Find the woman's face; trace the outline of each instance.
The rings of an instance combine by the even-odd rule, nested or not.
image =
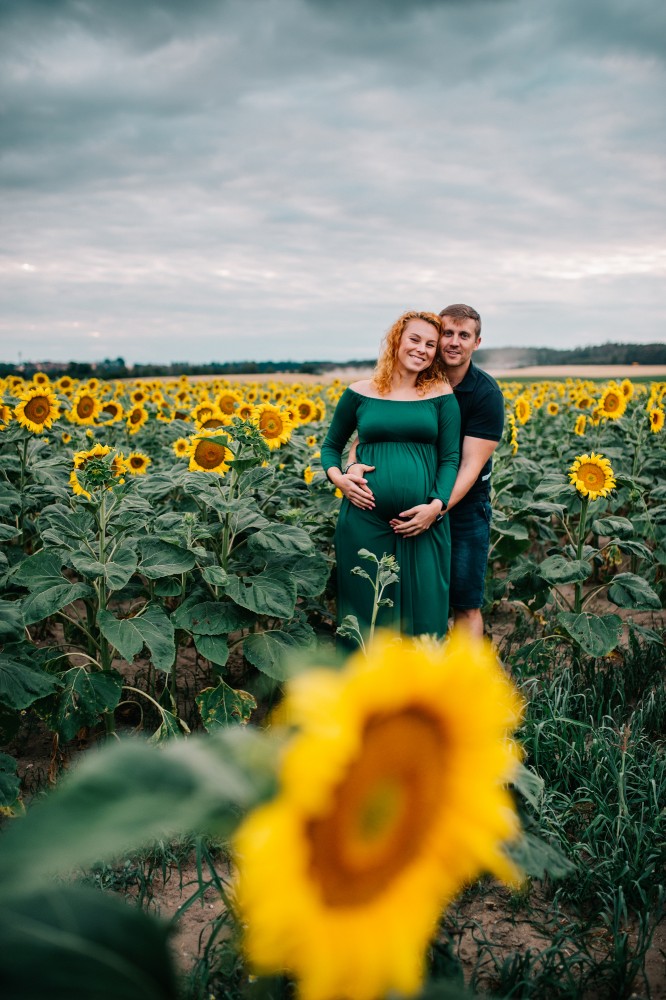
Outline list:
[[[435,327],[426,321],[419,319],[412,319],[408,323],[402,334],[398,350],[397,362],[407,371],[419,373],[430,367],[434,360],[438,349],[439,335]]]

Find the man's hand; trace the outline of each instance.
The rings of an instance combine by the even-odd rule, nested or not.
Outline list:
[[[340,489],[350,502],[361,509],[373,510],[375,506],[374,496],[364,477],[366,473],[374,471],[375,467],[355,462],[344,477],[346,482],[340,484]]]
[[[393,519],[389,522],[395,533],[404,537],[414,537],[428,530],[440,514],[443,506],[440,500],[436,499],[427,504],[419,504],[401,513],[398,518]]]

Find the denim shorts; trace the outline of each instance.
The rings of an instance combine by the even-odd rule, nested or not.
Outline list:
[[[488,559],[490,537],[491,505],[486,498],[478,498],[455,506],[449,514],[451,533],[451,567],[450,604],[451,608],[463,610],[480,609],[484,602],[485,579]]]

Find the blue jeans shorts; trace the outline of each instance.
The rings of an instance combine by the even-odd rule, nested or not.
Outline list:
[[[486,498],[478,498],[455,506],[449,514],[451,533],[451,565],[450,608],[463,610],[480,609],[484,602],[485,579],[488,559],[490,539],[491,505]]]

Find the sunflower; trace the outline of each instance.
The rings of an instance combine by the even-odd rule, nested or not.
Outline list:
[[[628,402],[633,396],[634,392],[634,388],[633,384],[630,379],[626,378],[621,381],[620,388]]]
[[[189,465],[189,471],[212,472],[224,475],[230,468],[229,463],[233,458],[233,454],[226,445],[229,439],[225,434],[213,436],[203,433],[192,437],[188,452],[190,460]]]
[[[71,377],[67,376],[63,376],[55,383],[58,390],[62,392],[67,392],[71,391],[74,387],[74,381]]]
[[[232,390],[225,390],[217,397],[216,404],[218,409],[224,414],[229,415],[234,414],[243,399],[241,394]]]
[[[593,405],[593,401],[592,397],[585,393],[578,396],[576,404],[579,409],[589,409]]]
[[[254,420],[270,449],[278,448],[289,440],[294,424],[285,410],[268,404],[263,404],[255,408]]]
[[[516,399],[514,408],[515,416],[519,423],[523,425],[528,421],[531,415],[531,403],[525,395],[521,395]]]
[[[213,403],[208,399],[204,399],[197,404],[190,412],[189,416],[195,423],[199,423],[213,416],[215,407]]]
[[[234,414],[235,416],[244,421],[252,421],[255,409],[255,408],[252,402],[246,400],[240,403]]]
[[[71,408],[67,413],[67,418],[70,422],[81,425],[94,425],[97,417],[102,409],[102,404],[92,393],[86,390],[82,390],[73,397]]]
[[[318,443],[315,435],[311,435],[306,438],[306,444],[310,447],[316,448]]]
[[[103,403],[100,415],[104,419],[104,423],[108,425],[122,421],[124,414],[124,410],[121,404],[116,400],[108,400]]]
[[[569,480],[583,496],[593,500],[606,496],[617,486],[614,475],[609,459],[591,451],[590,455],[577,456],[569,471]]]
[[[135,405],[128,411],[125,423],[129,434],[132,435],[136,434],[147,421],[149,417],[148,411],[142,405]]]
[[[191,442],[188,438],[181,437],[174,441],[171,446],[176,456],[181,457],[188,456]]]
[[[14,415],[19,424],[33,433],[40,434],[45,430],[50,429],[54,421],[58,419],[60,412],[59,404],[55,395],[50,388],[35,387],[24,390],[18,397],[20,401],[14,408]]]
[[[576,419],[574,429],[574,433],[578,436],[583,436],[585,432],[586,424],[586,418],[585,414],[580,414]]]
[[[371,1000],[391,992],[410,995],[420,987],[426,948],[443,908],[467,881],[486,869],[511,882],[517,874],[498,846],[519,831],[511,797],[503,787],[517,765],[518,753],[508,734],[519,722],[521,702],[487,644],[461,631],[453,634],[445,645],[380,636],[367,653],[352,655],[343,671],[312,670],[293,679],[280,712],[284,721],[299,728],[283,748],[278,797],[250,813],[233,838],[239,871],[238,904],[246,928],[245,947],[250,960],[259,972],[291,971],[299,979],[301,1000]]]
[[[231,417],[227,416],[217,406],[213,406],[208,414],[195,422],[198,430],[211,430],[226,426],[231,423]]]
[[[50,380],[49,376],[45,372],[38,371],[33,374],[32,381],[33,386],[40,387],[45,387],[50,385]]]
[[[295,402],[295,410],[299,423],[306,423],[310,422],[317,418],[318,414],[318,408],[315,402],[306,396],[299,396]]]
[[[627,399],[621,389],[614,384],[610,384],[604,391],[598,405],[601,416],[610,419],[619,419],[625,412],[627,405]]]
[[[553,416],[558,414],[559,410],[559,406],[557,402],[552,401],[547,404],[547,411],[549,415]]]
[[[133,404],[138,405],[144,403],[148,400],[149,396],[148,392],[141,388],[135,388],[130,394],[130,399]]]
[[[308,486],[313,482],[315,477],[315,473],[309,464],[304,470],[303,475],[304,480]]]
[[[663,429],[665,421],[665,411],[659,407],[653,407],[649,412],[650,428],[653,433],[658,433]]]
[[[0,431],[6,430],[7,427],[12,418],[12,412],[9,406],[5,404],[0,403]]]
[[[74,469],[70,474],[69,483],[75,495],[83,496],[90,501],[91,493],[85,489],[79,478],[79,473],[85,470],[88,478],[92,480],[91,488],[109,488],[115,479],[122,483],[127,469],[122,455],[114,451],[108,446],[97,443],[92,449],[75,453],[73,457]],[[111,454],[110,462],[102,461]]]
[[[126,466],[128,473],[132,475],[144,475],[152,461],[148,455],[139,451],[134,451],[129,453],[123,460]]]

